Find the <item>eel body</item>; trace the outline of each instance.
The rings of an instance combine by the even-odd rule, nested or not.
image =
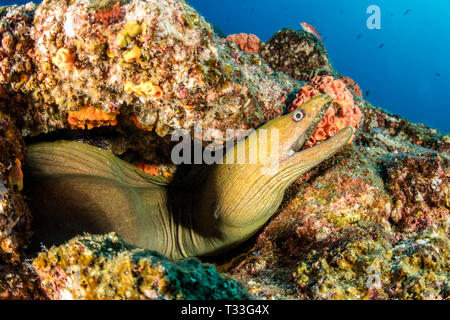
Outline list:
[[[335,153],[352,139],[353,128],[345,128],[336,135],[319,145],[300,151],[310,137],[327,110],[331,101],[330,96],[322,95],[311,100],[291,113],[271,121],[256,130],[225,153],[221,164],[214,165],[204,183],[194,187],[175,186],[146,174],[107,151],[83,143],[65,141],[38,143],[30,146],[26,166],[26,192],[34,218],[36,240],[48,246],[62,243],[74,236],[87,232],[95,235],[115,231],[126,241],[137,246],[157,251],[173,259],[195,256],[216,255],[235,247],[255,234],[280,206],[286,188],[300,176]],[[262,140],[269,143],[262,147],[254,148],[252,142],[259,146]],[[241,154],[246,155],[244,162],[236,163]],[[267,146],[266,152],[260,152]]]

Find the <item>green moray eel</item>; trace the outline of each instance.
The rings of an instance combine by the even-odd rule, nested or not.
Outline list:
[[[332,155],[349,142],[353,133],[353,128],[345,128],[333,137],[318,145],[301,151],[327,110],[331,101],[330,96],[322,95],[311,100],[291,113],[273,120],[260,127],[225,153],[223,163],[212,166],[208,176],[200,186],[172,185],[142,172],[130,164],[99,148],[81,143],[65,141],[38,143],[30,146],[26,166],[26,192],[34,218],[36,240],[46,245],[58,244],[85,232],[97,234],[115,231],[127,242],[137,246],[157,251],[173,259],[196,256],[209,256],[221,254],[240,244],[255,234],[276,211],[281,203],[285,190],[300,176]],[[251,141],[262,141],[263,131],[268,138],[269,152],[259,152],[264,148],[252,148]],[[249,158],[242,164],[230,163],[237,158],[241,151]]]

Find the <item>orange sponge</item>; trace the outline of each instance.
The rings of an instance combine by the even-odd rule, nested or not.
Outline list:
[[[89,130],[95,127],[105,126],[109,125],[114,126],[118,124],[116,117],[118,112],[109,113],[103,110],[94,108],[95,107],[87,106],[77,111],[69,111],[68,116],[68,120],[69,124],[72,129],[83,129],[87,128]]]

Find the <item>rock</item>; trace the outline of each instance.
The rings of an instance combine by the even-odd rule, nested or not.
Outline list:
[[[311,81],[312,78],[322,73],[329,74],[335,74],[335,73],[328,59],[326,49],[318,38],[311,34],[303,31],[286,28],[275,33],[268,42],[262,43],[259,52],[263,58],[274,70],[284,72],[291,77],[300,81]]]
[[[2,113],[0,108],[0,299],[23,299],[38,298],[39,294],[35,285],[33,272],[24,263],[24,257],[23,252],[29,243],[29,238],[31,234],[31,214],[20,192],[23,185],[23,178],[21,167],[26,155],[26,149],[25,144],[19,132],[16,128],[10,117]]]
[[[212,265],[202,264],[198,259],[187,259],[175,262],[170,261],[159,253],[132,247],[126,244],[115,233],[102,236],[94,236],[88,235],[75,238],[63,245],[44,251],[33,261],[33,265],[39,277],[41,284],[41,288],[48,298],[53,299],[197,299],[247,299],[251,296],[235,281],[226,279],[218,273]]]

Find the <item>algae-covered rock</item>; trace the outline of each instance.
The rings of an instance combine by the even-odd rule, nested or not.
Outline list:
[[[43,252],[32,262],[41,282],[41,287],[49,299],[245,299],[251,297],[237,282],[227,279],[220,275],[212,265],[202,264],[198,259],[189,259],[173,262],[158,253],[129,246],[125,243],[115,234],[110,234],[103,236],[92,236],[88,235],[75,238],[67,243]]]
[[[322,72],[336,74],[328,59],[326,49],[320,40],[312,34],[302,31],[286,28],[275,33],[268,42],[262,43],[259,52],[263,58],[274,70],[284,72],[291,77],[300,81],[309,81],[315,76]]]
[[[31,232],[31,215],[27,206],[20,192],[23,186],[22,164],[26,155],[26,149],[25,144],[20,134],[11,118],[3,113],[0,108],[0,299],[26,299],[37,298],[39,294],[33,281],[34,277],[33,272],[24,265],[24,258],[23,251],[28,245]]]
[[[7,107],[12,115],[19,108],[27,114],[19,123],[23,136],[49,132],[63,128],[91,128],[109,125],[130,125],[165,136],[173,129],[192,130],[196,121],[201,121],[202,128],[212,130],[210,137],[220,139],[219,131],[225,138],[225,129],[246,130],[258,126],[266,121],[282,114],[287,94],[296,85],[296,81],[275,72],[256,54],[248,54],[233,43],[221,43],[212,26],[183,0],[143,0],[95,2],[84,0],[69,1],[47,0],[38,5],[4,7],[4,15],[0,16],[0,37],[5,45],[0,50],[0,97],[15,102]]]
[[[294,274],[294,278],[299,286],[299,291],[310,298],[315,299],[423,299],[431,300],[444,299],[449,298],[448,285],[450,279],[448,272],[450,265],[450,242],[448,236],[444,233],[427,229],[413,237],[397,242],[385,237],[379,232],[356,234],[331,246],[328,250],[312,251],[308,253]]]

